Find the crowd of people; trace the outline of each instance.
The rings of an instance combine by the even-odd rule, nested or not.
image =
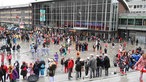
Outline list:
[[[102,42],[100,38],[96,37],[91,37],[92,42],[94,43],[93,46],[93,52],[98,51],[101,53],[99,54],[93,54],[91,53],[89,57],[83,59],[80,55],[81,52],[86,51],[86,52],[90,49],[89,44],[87,41],[81,42],[78,36],[69,36],[71,35],[66,36],[65,34],[57,34],[59,35],[54,34],[46,33],[38,31],[34,32],[23,32],[23,31],[18,33],[6,31],[2,33],[3,37],[2,42],[4,43],[1,47],[1,60],[0,75],[0,79],[2,82],[6,82],[7,78],[8,79],[12,82],[16,82],[17,79],[20,79],[20,74],[23,78],[24,79],[28,79],[28,76],[35,75],[38,77],[45,76],[45,72],[47,72],[47,74],[46,75],[50,77],[50,82],[54,82],[55,71],[58,67],[60,63],[61,64],[61,68],[64,73],[68,73],[68,80],[72,80],[73,76],[72,74],[75,70],[75,76],[74,78],[77,80],[83,78],[83,79],[89,77],[90,79],[100,77],[104,76],[102,75],[108,76],[109,74],[109,69],[111,66],[111,58],[109,57],[108,48],[109,43],[106,41]],[[114,61],[113,63],[115,67],[119,67],[121,75],[126,75],[127,73],[125,72],[129,71],[129,68],[133,69],[138,66],[138,65],[142,59],[141,57],[146,57],[141,55],[144,54],[144,53],[141,47],[138,48],[134,50],[128,51],[130,50],[126,50],[127,43],[120,38],[119,39],[119,48],[117,52],[118,53],[114,55]],[[20,56],[21,49],[21,45],[18,43],[19,41],[28,42],[32,41],[32,43],[30,43],[30,51],[32,55],[33,60],[35,63],[20,62],[18,60],[14,63],[12,63],[13,58],[13,54],[16,54]],[[49,57],[50,53],[50,49],[49,46],[50,44],[57,45],[61,45],[61,46],[58,51],[55,52],[54,57],[53,59],[49,58],[48,58],[47,62],[43,59],[43,55]],[[76,55],[76,58],[70,57],[72,56],[71,52],[71,47],[74,43],[75,44],[75,48],[73,49],[77,51]],[[112,49],[116,48],[115,47],[114,39],[112,39]],[[140,80],[142,82],[142,77],[143,73],[141,73]],[[136,40],[136,45],[138,45],[138,40]],[[83,72],[85,73],[85,77],[83,76]],[[88,41],[90,41],[90,39],[88,36]],[[67,57],[67,55],[71,55],[71,56]],[[64,44],[59,44],[62,42]],[[60,52],[60,55],[57,53]],[[41,48],[39,47],[42,46]],[[4,60],[6,59],[7,61]],[[5,63],[8,62],[7,64]],[[104,74],[103,72],[104,69]]]

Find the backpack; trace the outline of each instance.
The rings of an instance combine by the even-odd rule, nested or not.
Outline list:
[[[41,69],[44,69],[45,67],[45,65],[43,63],[41,66]]]
[[[27,69],[27,67],[26,66],[21,70],[26,71]]]
[[[20,45],[17,45],[17,49],[20,49]]]
[[[38,70],[39,69],[37,65],[34,66],[34,71]]]
[[[81,62],[79,60],[76,65],[77,66],[81,66]]]
[[[64,47],[62,50],[63,54],[65,51]]]
[[[49,70],[55,70],[57,66],[55,65],[57,64],[52,64],[49,68]]]
[[[61,60],[61,65],[65,64],[64,63],[64,60],[62,58]]]

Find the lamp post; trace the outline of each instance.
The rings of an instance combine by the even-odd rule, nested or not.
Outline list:
[[[125,37],[126,41],[128,41],[128,32],[127,27],[126,25]]]

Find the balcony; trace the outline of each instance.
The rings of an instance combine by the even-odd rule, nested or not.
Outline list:
[[[133,30],[146,31],[146,26],[141,26],[129,25],[119,25],[118,28],[119,29],[132,30]]]

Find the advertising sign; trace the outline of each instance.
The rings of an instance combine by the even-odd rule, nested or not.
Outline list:
[[[40,9],[40,21],[45,21],[45,13],[46,11],[44,9]]]

